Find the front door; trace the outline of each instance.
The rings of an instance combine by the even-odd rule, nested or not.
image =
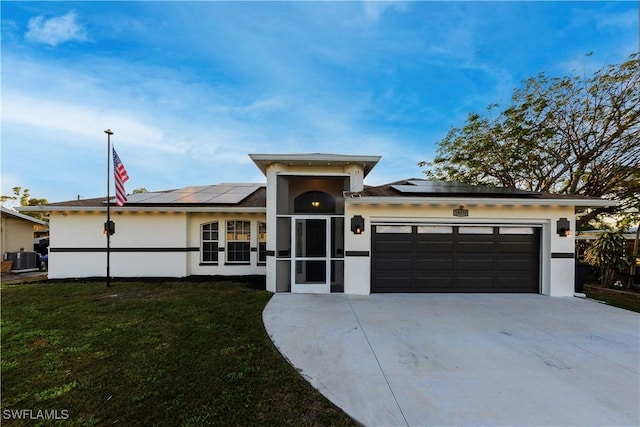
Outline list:
[[[302,217],[296,216],[292,222],[292,234],[295,244],[292,262],[292,293],[330,293],[330,270],[330,236],[329,217],[307,216]]]

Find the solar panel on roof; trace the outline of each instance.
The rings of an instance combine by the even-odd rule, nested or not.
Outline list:
[[[205,186],[191,186],[167,192],[147,193],[141,193],[129,196],[128,204],[136,204],[140,203],[149,204],[236,204],[240,202],[264,185],[262,184],[247,183],[233,184],[225,184]]]
[[[238,203],[248,196],[244,194],[235,194],[225,193],[227,194],[222,194],[215,197],[207,201],[207,203],[228,204],[234,204]]]
[[[393,185],[390,187],[401,193],[418,194],[466,194],[489,195],[531,195],[539,193],[512,188],[483,186],[478,186],[461,183],[446,183],[430,181],[407,181],[411,183],[415,182],[419,185]]]
[[[230,189],[225,193],[230,194],[245,194],[253,192],[258,187],[235,187]]]
[[[424,180],[408,180],[407,183],[418,186],[439,186],[444,187],[465,186],[469,186],[471,185],[463,183],[457,182],[438,181]]]
[[[158,193],[155,197],[145,200],[145,203],[172,203],[187,196],[192,193],[185,192],[173,191],[166,193]]]
[[[128,201],[127,203],[141,203],[153,198],[162,193],[137,193],[135,194],[127,195]]]

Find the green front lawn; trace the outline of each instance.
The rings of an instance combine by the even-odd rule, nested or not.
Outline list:
[[[262,321],[262,311],[272,294],[229,282],[194,283],[177,281],[154,283],[117,282],[109,289],[102,283],[60,283],[2,286],[1,352],[2,394],[2,425],[10,425],[9,410],[31,409],[31,416],[37,416],[38,410],[47,411],[57,410],[59,417],[69,416],[65,424],[80,425],[290,425],[356,425],[353,421],[314,389],[283,359],[266,334]],[[33,420],[24,425],[35,425]]]

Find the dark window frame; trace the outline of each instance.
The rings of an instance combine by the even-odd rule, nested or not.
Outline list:
[[[258,224],[258,265],[266,265],[267,249],[267,224],[263,221],[259,221]]]
[[[226,264],[239,265],[245,265],[251,262],[251,221],[245,220],[226,220],[226,235],[227,239],[226,244]]]

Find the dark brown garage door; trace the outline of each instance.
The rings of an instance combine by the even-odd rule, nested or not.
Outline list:
[[[539,293],[540,228],[513,226],[496,227],[492,226],[394,225],[376,225],[374,229],[372,245],[372,292],[476,292]]]

